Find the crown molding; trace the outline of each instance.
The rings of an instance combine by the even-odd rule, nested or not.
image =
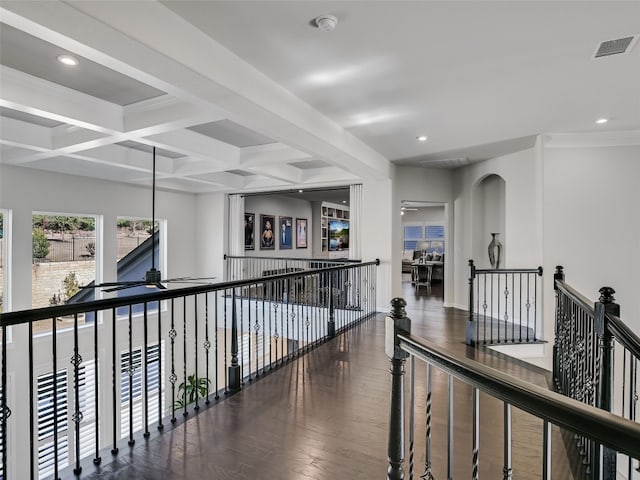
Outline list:
[[[640,130],[628,130],[626,131],[613,131],[601,132],[579,133],[548,133],[543,135],[545,148],[569,148],[592,147],[632,146],[640,146]]]

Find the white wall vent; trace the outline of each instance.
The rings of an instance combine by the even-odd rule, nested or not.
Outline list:
[[[596,58],[620,54],[629,54],[638,39],[639,35],[634,36],[630,36],[613,40],[604,41],[599,44],[594,54],[593,58]]]

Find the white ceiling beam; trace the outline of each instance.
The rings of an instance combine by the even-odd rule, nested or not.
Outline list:
[[[2,80],[2,88],[0,92],[0,106],[6,107],[58,121],[109,134],[123,131],[123,112],[120,106],[33,76],[24,73],[8,67],[0,65],[0,76]]]
[[[122,2],[116,10],[110,2],[11,2],[6,5],[3,21],[23,30],[175,96],[216,111],[222,109],[231,120],[358,175],[386,178],[391,177],[392,165],[388,160],[343,128],[318,112],[195,27],[158,2]]]
[[[331,166],[331,167],[308,169],[302,171],[303,182],[306,184],[309,183],[332,183],[339,182],[350,183],[359,178],[356,175],[350,174],[339,168]]]
[[[150,174],[152,171],[152,154],[138,150],[118,145],[113,144],[102,147],[87,150],[78,154],[68,155],[74,158],[79,158],[94,162],[136,170]],[[174,164],[175,160],[161,155],[156,154],[156,169],[158,175],[173,175],[174,171]]]
[[[199,175],[197,179],[205,181],[211,184],[217,185],[231,189],[240,189],[244,187],[245,182],[244,177],[230,173],[224,172],[218,172],[214,173],[208,173]]]
[[[207,162],[212,165],[217,164],[225,169],[231,169],[238,168],[239,162],[239,148],[219,141],[201,134],[188,130],[180,130],[176,131],[170,131],[155,135],[152,135],[138,141],[163,148],[197,159]]]
[[[273,190],[282,189],[289,189],[292,187],[291,183],[273,178],[267,177],[260,175],[254,175],[256,176],[247,177],[245,180],[245,186],[244,190],[247,191]]]
[[[282,143],[276,143],[242,148],[240,151],[240,164],[239,168],[244,169],[248,169],[252,167],[257,167],[266,165],[286,163],[290,162],[308,160],[312,158],[311,156]]]
[[[105,139],[105,134],[98,132],[84,129],[74,125],[63,124],[52,128],[51,131],[53,138],[53,149],[59,151],[59,153],[73,152],[83,150],[87,148],[91,148],[97,146],[93,143],[97,140]],[[112,143],[112,139],[108,139],[106,143]]]
[[[274,179],[283,181],[290,184],[298,184],[302,182],[302,171],[294,166],[284,165],[269,165],[257,167],[252,167],[247,170],[257,174]]]
[[[6,117],[0,117],[0,141],[2,144],[24,148],[39,151],[48,151],[52,149],[53,142],[52,133],[50,128]]]
[[[141,101],[124,107],[124,122],[125,130],[130,134],[137,136],[146,136],[184,128],[192,126],[221,120],[225,118],[221,113],[216,115],[201,108],[170,95],[164,95]]]

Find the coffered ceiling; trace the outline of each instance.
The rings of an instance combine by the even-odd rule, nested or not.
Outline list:
[[[151,183],[151,146],[158,147],[158,187],[189,192],[286,190],[350,184],[366,178],[389,178],[394,164],[451,168],[529,147],[541,133],[584,134],[640,131],[640,47],[627,54],[592,59],[599,42],[640,33],[640,2],[433,2],[373,1],[369,2],[195,1],[1,1],[0,8],[0,155],[5,164],[146,185]],[[339,17],[335,31],[326,33],[313,26],[313,18],[328,12]],[[60,54],[73,54],[80,63],[73,68],[56,61]],[[604,126],[593,123],[599,116],[612,119]]]

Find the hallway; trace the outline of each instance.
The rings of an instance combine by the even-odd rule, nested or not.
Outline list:
[[[149,440],[139,439],[132,449],[124,444],[115,460],[110,463],[111,454],[103,455],[104,465],[96,472],[92,466],[86,466],[82,478],[119,479],[253,479],[292,480],[296,479],[343,480],[384,478],[387,467],[386,453],[389,394],[389,362],[384,353],[384,315],[379,314],[280,369],[255,384],[246,385],[241,392],[222,401],[163,434],[153,434]],[[453,352],[473,357],[538,384],[547,384],[543,371],[528,368],[487,351],[468,349],[464,343],[465,312],[443,308],[436,297],[423,297],[418,311],[413,303],[408,312],[413,321],[414,333],[446,346]],[[541,422],[521,412],[513,410],[513,443],[514,473],[518,479],[541,479]],[[481,425],[480,478],[494,479],[502,477],[502,404],[482,394],[481,399]],[[470,388],[456,381],[454,389],[455,429],[455,478],[471,478]],[[437,479],[446,478],[446,375],[434,369],[433,472]],[[554,479],[569,479],[563,446],[557,433],[554,437]],[[417,412],[416,477],[422,475],[424,458],[424,412]],[[418,365],[416,403],[424,411],[424,365]]]

